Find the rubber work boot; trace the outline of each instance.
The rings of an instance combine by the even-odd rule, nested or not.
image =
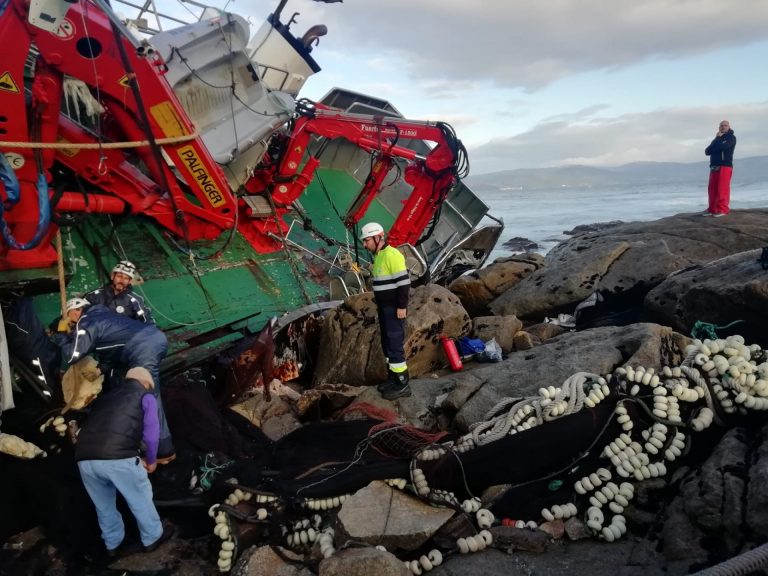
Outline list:
[[[383,398],[387,400],[394,400],[398,398],[411,396],[411,390],[409,384],[409,374],[407,370],[399,373],[393,373],[394,379],[386,384],[380,392]]]
[[[116,548],[112,549],[107,549],[107,557],[111,560],[120,558],[125,552],[126,547],[125,545],[125,540],[119,544]]]
[[[387,389],[393,386],[397,379],[397,374],[388,368],[387,378],[381,382],[377,386],[377,392],[382,393]]]

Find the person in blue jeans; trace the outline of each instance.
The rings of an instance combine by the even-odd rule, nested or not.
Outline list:
[[[160,431],[156,401],[152,392],[153,380],[148,370],[136,366],[127,372],[125,379],[118,379],[109,389],[98,396],[91,406],[89,414],[78,433],[75,448],[75,456],[84,486],[95,506],[103,540],[110,558],[116,556],[125,537],[124,521],[116,505],[117,491],[123,496],[137,523],[144,551],[152,551],[172,535],[172,527],[164,527],[154,505],[152,487],[148,477],[157,467],[156,458]],[[140,456],[142,441],[145,447],[144,456]]]
[[[168,343],[165,334],[153,324],[147,324],[116,313],[101,304],[93,304],[82,298],[72,298],[66,302],[66,316],[71,328],[68,333],[55,335],[54,339],[61,348],[63,362],[69,365],[76,363],[90,353],[94,352],[110,366],[119,366],[125,369],[140,367],[147,369],[151,374],[154,384],[153,393],[157,402],[160,425],[160,442],[158,450],[158,463],[162,464],[172,461],[175,457],[175,451],[160,397],[159,379],[161,361],[166,355]]]

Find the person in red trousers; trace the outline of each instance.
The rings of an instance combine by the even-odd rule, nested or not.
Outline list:
[[[736,138],[728,120],[722,120],[714,139],[705,150],[705,154],[710,157],[710,174],[708,188],[709,203],[708,210],[702,215],[713,217],[722,217],[729,213],[730,191],[730,185],[733,169],[733,156],[736,144]]]

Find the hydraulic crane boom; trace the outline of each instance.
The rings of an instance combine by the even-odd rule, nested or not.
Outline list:
[[[301,112],[282,148],[284,152],[276,168],[265,174],[257,174],[246,187],[254,191],[260,188],[270,189],[275,207],[285,210],[297,200],[311,181],[321,160],[308,154],[308,147],[313,138],[345,139],[376,157],[370,175],[345,217],[345,225],[351,229],[362,219],[397,159],[409,161],[404,173],[404,179],[413,189],[389,233],[389,240],[394,246],[406,243],[415,244],[451,188],[460,176],[466,152],[449,125],[439,122],[417,121],[394,117],[387,117],[341,112],[302,101],[297,109]],[[408,140],[433,142],[434,147],[424,156],[399,143]]]
[[[55,32],[30,24],[28,0],[7,0],[4,10],[0,9],[0,41],[5,67],[0,70],[0,152],[7,161],[0,161],[0,197],[4,202],[0,210],[0,269],[50,266],[57,260],[51,241],[57,229],[48,216],[77,211],[150,216],[176,235],[190,240],[215,238],[234,225],[258,252],[267,253],[284,249],[281,239],[288,229],[285,217],[313,179],[321,160],[309,152],[309,144],[316,140],[344,139],[372,155],[372,171],[344,217],[344,224],[352,230],[363,217],[395,167],[404,162],[403,180],[413,188],[398,213],[388,238],[393,245],[417,242],[461,173],[465,150],[448,124],[342,112],[300,100],[286,130],[279,127],[272,132],[272,154],[266,153],[237,197],[165,77],[166,64],[150,44],[127,37],[124,28],[117,25],[107,6],[87,0],[76,0],[58,16]],[[74,78],[95,122],[80,123],[79,115],[60,109]],[[267,200],[268,213],[255,215],[248,200],[258,197]],[[421,155],[406,144],[410,141],[427,141],[434,146]],[[71,176],[67,181],[55,176],[64,172]],[[75,181],[80,189],[70,189]]]

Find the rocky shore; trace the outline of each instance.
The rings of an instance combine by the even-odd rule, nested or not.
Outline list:
[[[539,398],[537,411],[548,406],[546,387],[564,387],[574,374],[585,373],[605,378],[603,384],[626,399],[637,396],[629,369],[653,373],[692,362],[692,330],[702,340],[741,335],[756,360],[768,344],[768,274],[759,261],[763,247],[768,245],[768,210],[740,210],[716,220],[685,213],[653,222],[584,226],[545,257],[531,253],[501,259],[447,287],[424,285],[412,290],[405,342],[414,395],[391,403],[380,398],[374,385],[386,375],[371,294],[355,295],[325,316],[312,385],[248,399],[249,409],[239,409],[275,443],[319,421],[347,421],[356,412],[395,413],[397,421],[429,434],[449,433],[451,438],[474,436],[478,448],[484,443],[479,431],[511,399]],[[684,412],[680,428],[687,435],[685,456],[668,463],[669,473],[629,479],[634,489],[632,503],[621,511],[627,530],[616,541],[585,526],[585,506],[576,517],[548,519],[503,500],[515,477],[526,478],[525,468],[542,464],[541,446],[569,462],[568,445],[587,424],[570,424],[588,409],[570,405],[565,415],[516,434],[498,467],[509,467],[510,481],[486,486],[466,470],[465,482],[483,487],[482,504],[505,513],[516,509],[538,524],[536,529],[515,527],[514,517],[498,515],[489,530],[494,543],[478,554],[458,554],[455,536],[476,533],[478,529],[457,526],[474,515],[426,504],[414,494],[375,480],[347,497],[333,516],[335,554],[324,559],[320,544],[292,550],[273,534],[255,538],[239,536],[233,575],[375,575],[420,573],[424,568],[407,568],[402,561],[441,546],[446,559],[430,572],[436,576],[585,574],[633,576],[689,574],[751,550],[768,540],[768,423],[764,411],[740,409],[731,401],[734,411],[715,412],[716,423],[697,434],[690,426],[704,411]],[[159,570],[167,574],[213,574],[218,539],[209,536],[195,540],[177,538],[155,554],[128,556],[111,567],[122,571]],[[439,337],[495,339],[505,355],[500,363],[469,361],[461,372],[448,372]],[[558,475],[567,483],[560,501],[584,502],[571,488],[588,467],[586,456]],[[429,483],[439,484],[436,469],[423,462]],[[625,421],[642,422],[647,414],[630,412]],[[228,516],[232,532],[245,526]],[[675,421],[667,414],[656,423]],[[520,473],[506,462],[519,462]],[[375,549],[376,543],[397,554]]]

